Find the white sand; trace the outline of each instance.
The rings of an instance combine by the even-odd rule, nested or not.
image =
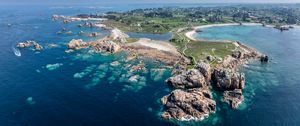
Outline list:
[[[241,24],[238,23],[227,23],[223,24],[217,24],[205,25],[193,27],[194,30],[190,31],[184,34],[190,39],[195,41],[198,40],[200,39],[197,39],[193,36],[196,34],[196,30],[198,29],[202,29],[211,27],[215,27],[230,26],[236,26]],[[257,23],[244,23],[241,25],[248,26],[256,26],[261,25],[263,24]],[[274,26],[268,25],[265,27],[272,27]]]
[[[178,54],[177,50],[174,46],[167,42],[161,41],[151,40],[146,38],[142,38],[138,41],[133,43],[130,43],[130,45],[141,46],[149,47],[152,48],[163,51],[170,52],[174,54]]]
[[[69,19],[73,21],[103,21],[108,19],[105,18],[85,18],[71,17],[66,18]]]
[[[113,39],[122,38],[120,39],[126,38],[130,37],[129,36],[120,30],[116,28],[115,27],[112,31],[111,29],[111,34],[113,38]]]

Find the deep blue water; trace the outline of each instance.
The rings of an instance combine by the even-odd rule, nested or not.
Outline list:
[[[101,32],[103,37],[107,32],[100,29],[78,28],[76,22],[65,25],[60,22],[53,22],[50,18],[52,14],[74,15],[81,13],[101,13],[112,10],[125,11],[129,9],[165,6],[152,4],[140,6],[132,5],[111,5],[95,6],[91,5],[81,6],[1,6],[0,11],[0,108],[0,126],[52,126],[69,125],[73,126],[86,125],[177,125],[174,123],[168,122],[160,119],[159,114],[161,107],[159,99],[170,91],[163,81],[170,75],[170,71],[162,65],[145,60],[147,71],[131,74],[125,65],[132,64],[139,64],[135,61],[126,63],[123,59],[125,54],[121,53],[113,55],[97,54],[84,50],[69,54],[63,53],[66,49],[65,43],[74,38],[81,38],[88,41],[98,38],[90,38],[77,35],[78,31],[91,32]],[[232,39],[241,41],[269,55],[274,60],[268,64],[252,63],[242,69],[246,74],[246,87],[245,91],[246,103],[238,110],[230,110],[226,104],[218,103],[218,112],[202,122],[178,123],[177,124],[185,125],[299,125],[299,87],[299,68],[300,44],[299,29],[283,32],[268,28],[256,27],[237,27],[227,27],[206,29],[201,33],[202,37],[209,39]],[[11,49],[18,41],[35,40],[45,46],[45,50],[39,53],[26,49],[21,49],[22,57],[16,57]],[[55,33],[63,28],[70,30],[75,34],[69,35],[59,35]],[[130,83],[127,76],[140,75],[138,83]],[[58,48],[47,48],[48,43],[56,43]],[[110,63],[120,60],[121,65],[111,67]],[[60,66],[53,70],[48,69],[47,65],[56,65]],[[152,35],[154,39],[166,39],[160,35]],[[157,73],[158,68],[165,71]]]
[[[129,73],[125,65],[130,64],[138,64],[134,62],[126,63],[122,61],[124,54],[120,54],[105,56],[84,51],[67,54],[64,52],[67,48],[65,44],[74,38],[76,39],[81,38],[87,41],[97,39],[80,36],[76,33],[80,31],[89,32],[100,31],[104,36],[107,32],[100,29],[82,28],[76,26],[81,22],[66,24],[51,21],[52,14],[56,14],[73,15],[83,13],[106,12],[115,8],[110,8],[66,7],[66,8],[47,6],[11,6],[7,7],[3,6],[0,10],[0,59],[0,122],[0,126],[65,126],[69,125],[73,126],[80,125],[150,125],[154,124],[161,125],[171,125],[171,123],[163,121],[158,116],[161,106],[158,100],[169,92],[164,80],[170,75],[170,71],[164,67],[164,73],[157,73],[152,68],[162,68],[157,64],[151,63],[151,61],[145,61],[148,71],[141,73]],[[21,49],[22,57],[15,56],[11,48],[19,41],[34,40],[46,47],[44,51],[37,53],[30,49]],[[129,77],[124,77],[124,75],[130,76],[139,75],[141,76],[138,83],[131,83],[127,82]],[[73,35],[57,35],[56,32],[64,28],[72,31]],[[120,60],[121,65],[116,67],[110,65],[111,62]],[[58,45],[58,48],[47,48],[47,43],[53,43]],[[54,65],[59,66],[57,69],[51,70],[45,66]],[[115,9],[127,10],[127,9],[116,7]],[[78,74],[80,77],[73,77]]]

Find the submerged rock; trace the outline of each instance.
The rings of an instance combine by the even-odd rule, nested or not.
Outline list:
[[[33,98],[34,97],[28,97],[26,100],[26,102],[30,105],[34,105],[36,103]]]
[[[204,87],[206,86],[206,82],[205,78],[202,73],[201,73],[196,69],[191,69],[191,70],[184,72],[178,75],[172,77],[166,80],[166,82],[170,85],[171,85],[176,88],[182,88],[180,89],[187,88],[195,88]]]
[[[237,89],[229,91],[224,91],[223,96],[223,100],[231,106],[232,108],[237,109],[239,105],[243,102],[244,98],[242,94],[242,90],[240,89]]]
[[[245,77],[243,73],[241,73],[235,72],[230,69],[220,68],[222,69],[215,69],[212,75],[212,81],[214,86],[219,90],[229,90],[240,89],[244,89],[245,83]]]
[[[46,68],[51,71],[56,69],[63,65],[62,63],[57,63],[53,64],[48,64],[47,63]]]
[[[109,64],[112,66],[116,66],[120,65],[120,62],[116,61],[113,62]]]
[[[269,61],[269,57],[267,55],[263,55],[260,57],[260,61],[263,62],[268,62]]]
[[[88,37],[95,37],[100,36],[100,33],[96,32],[94,32],[89,34],[88,33]]]
[[[161,80],[166,70],[167,69],[162,69],[156,68],[158,69],[151,69],[150,71],[150,75],[152,79],[152,80],[156,81]]]
[[[172,91],[172,93],[163,97],[161,101],[164,106],[166,110],[161,114],[162,118],[167,119],[174,119],[183,121],[196,120],[202,120],[206,117],[209,116],[210,113],[214,113],[216,110],[216,102],[212,99],[212,95],[209,89],[205,88],[195,88],[193,89],[189,89],[186,91],[179,89]]]

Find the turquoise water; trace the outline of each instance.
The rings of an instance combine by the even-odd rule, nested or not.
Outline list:
[[[171,91],[164,82],[170,75],[170,70],[162,64],[154,63],[150,60],[143,60],[147,70],[138,72],[129,72],[128,64],[138,65],[139,61],[124,62],[127,53],[123,52],[114,55],[96,54],[87,50],[83,50],[69,54],[63,53],[67,49],[65,44],[74,38],[81,38],[87,41],[97,39],[80,36],[76,33],[80,31],[89,32],[100,32],[103,36],[109,32],[100,29],[92,28],[77,28],[78,21],[67,25],[60,22],[53,22],[50,18],[52,14],[74,15],[81,13],[101,13],[114,10],[122,11],[135,8],[156,7],[165,5],[128,5],[78,6],[1,6],[0,11],[0,116],[0,126],[61,126],[100,125],[131,125],[135,126],[148,125],[232,125],[299,125],[300,112],[299,107],[299,63],[299,36],[300,30],[294,29],[283,33],[273,29],[258,27],[223,27],[207,29],[200,35],[209,39],[232,39],[241,41],[272,57],[272,62],[268,64],[261,64],[256,62],[242,68],[246,74],[247,82],[245,91],[246,103],[238,110],[230,110],[226,104],[218,102],[218,112],[202,122],[170,122],[162,120],[159,115],[162,107],[158,100]],[[29,49],[21,49],[21,57],[15,56],[11,47],[20,41],[35,40],[47,48],[39,54]],[[70,30],[75,34],[69,35],[59,35],[55,33],[63,28]],[[166,39],[169,35],[150,35],[155,39]],[[129,78],[139,74],[137,82],[129,82]],[[47,43],[53,43],[59,46],[55,48],[48,48]],[[109,63],[120,60],[120,65],[114,66]]]
[[[226,26],[222,27],[214,27],[203,29],[203,32],[195,35],[195,37],[213,40],[236,40],[255,48],[259,51],[270,56],[272,60],[267,64],[262,64],[258,62],[251,63],[242,67],[241,71],[246,73],[246,87],[244,91],[245,97],[246,99],[244,104],[239,109],[241,110],[228,110],[230,111],[221,110],[220,113],[223,113],[228,116],[215,114],[221,118],[223,124],[238,125],[299,125],[300,111],[299,109],[300,105],[299,101],[300,99],[300,73],[298,72],[300,69],[300,29],[296,28],[289,31],[284,32],[271,28],[267,28],[260,26]]]

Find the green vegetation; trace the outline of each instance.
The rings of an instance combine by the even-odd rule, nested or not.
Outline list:
[[[218,7],[195,7],[189,8],[169,7],[159,8],[137,9],[126,12],[109,12],[102,16],[109,19],[109,21],[104,23],[108,26],[116,27],[126,32],[135,32],[154,33],[158,34],[172,32],[173,36],[170,42],[177,47],[179,52],[192,60],[194,65],[199,60],[207,59],[208,56],[212,56],[211,64],[216,64],[224,59],[228,55],[232,54],[232,52],[237,47],[232,43],[205,41],[193,41],[187,38],[184,33],[191,30],[193,26],[197,26],[210,24],[227,23],[257,23],[277,25],[294,24],[300,24],[300,8],[292,5],[238,5]],[[133,42],[137,41],[136,39],[128,38],[127,42]]]
[[[183,27],[191,26],[195,26],[204,25],[204,23],[197,23],[189,24],[185,22],[187,21],[180,19],[182,18],[155,18],[141,17],[127,16],[117,21],[115,20],[116,21],[105,22],[104,24],[108,26],[113,26],[118,28],[126,32],[136,32],[151,33],[160,34],[169,32],[177,29]]]
[[[179,28],[196,26],[208,24],[225,23],[249,23],[247,22],[278,25],[293,24],[300,24],[300,8],[289,5],[282,5],[236,5],[220,7],[195,7],[189,8],[169,7],[159,8],[137,9],[131,11],[125,12],[108,12],[104,17],[110,19],[110,21],[105,23],[106,25],[111,26],[117,27],[123,31],[132,32],[159,33],[164,33],[177,30]]]
[[[126,38],[126,42],[129,43],[137,42],[139,39],[137,38]]]
[[[201,59],[207,59],[205,58],[209,55],[216,57],[218,57],[224,59],[227,55],[231,55],[233,50],[235,49],[235,45],[231,43],[215,42],[206,41],[196,42],[194,41],[188,44],[188,49],[186,50],[186,54],[191,56],[195,58],[196,62],[197,61]]]
[[[193,41],[187,38],[184,34],[184,32],[180,32],[182,33],[176,33],[170,41],[173,44],[177,47],[178,51],[187,57],[189,57],[193,60],[193,64],[200,60],[206,60],[209,55],[223,59],[228,55],[231,55],[233,50],[235,50],[236,46],[234,44],[230,43],[223,42],[205,41]],[[217,63],[215,59],[214,61],[211,62],[211,64],[215,64]]]

